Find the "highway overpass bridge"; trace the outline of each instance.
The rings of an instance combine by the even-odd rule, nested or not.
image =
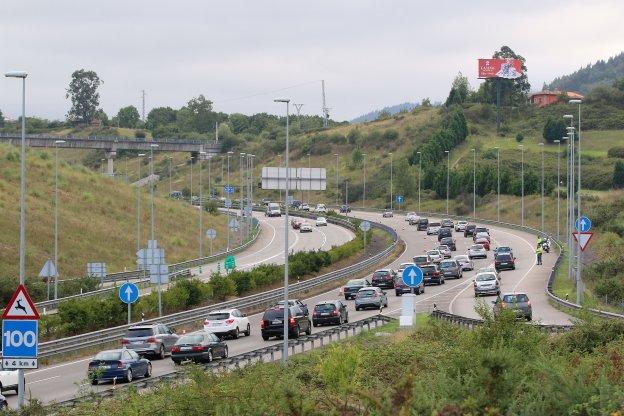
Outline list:
[[[114,161],[118,150],[134,150],[148,152],[153,144],[159,145],[153,150],[171,152],[187,152],[192,154],[193,159],[196,159],[200,152],[206,152],[208,158],[221,152],[221,144],[215,141],[209,141],[182,139],[151,139],[116,137],[81,137],[46,135],[48,134],[36,135],[26,135],[26,146],[33,147],[53,148],[57,146],[61,148],[88,149],[97,149],[106,151],[107,165],[107,175],[114,175]],[[0,142],[8,143],[19,146],[21,138],[20,133],[0,133]],[[64,141],[64,143],[54,144],[58,141]]]

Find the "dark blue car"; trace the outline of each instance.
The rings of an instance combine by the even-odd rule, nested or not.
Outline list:
[[[150,377],[152,374],[152,366],[149,360],[141,357],[134,351],[129,349],[118,349],[99,352],[89,363],[88,372],[89,377],[94,385],[101,381],[123,380],[130,382],[136,377]]]

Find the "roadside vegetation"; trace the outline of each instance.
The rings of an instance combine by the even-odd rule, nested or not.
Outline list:
[[[472,331],[431,319],[414,330],[401,331],[393,324],[311,352],[292,356],[286,369],[280,364],[257,364],[227,373],[211,375],[194,366],[187,367],[188,381],[181,384],[164,383],[150,391],[138,392],[132,389],[100,402],[93,398],[72,410],[64,410],[66,415],[124,415],[147,414],[172,415],[350,415],[434,415],[438,416],[567,415],[581,416],[600,415],[620,415],[624,410],[624,322],[590,319],[577,323],[569,333],[554,335],[543,334],[533,326],[518,322],[506,312],[495,320],[484,311],[485,324]],[[43,415],[46,410],[34,405],[23,410],[21,416]],[[376,336],[379,331],[388,336]]]

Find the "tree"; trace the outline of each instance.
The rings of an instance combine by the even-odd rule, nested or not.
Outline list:
[[[177,111],[169,107],[156,107],[149,112],[147,116],[147,127],[153,130],[161,126],[174,123],[176,122],[176,117]]]
[[[422,100],[421,105],[423,107],[428,108],[432,106],[431,101],[428,97]]]
[[[552,117],[549,117],[546,122],[544,126],[543,133],[543,138],[551,143],[555,140],[559,140],[567,134],[566,125],[564,119],[556,119]]]
[[[200,94],[197,98],[192,98],[180,111],[185,110],[189,113],[186,114],[188,124],[186,127],[198,132],[205,133],[214,130],[215,123],[218,121],[216,115],[212,110],[212,102]]]
[[[140,116],[138,111],[136,107],[131,105],[131,106],[124,107],[120,109],[117,115],[117,119],[118,121],[119,127],[132,128],[136,128],[137,124],[140,120]]]
[[[360,166],[363,160],[363,155],[362,151],[358,148],[356,147],[352,152],[351,158],[352,160],[352,167],[356,167]]]
[[[517,54],[509,46],[502,46],[499,51],[495,51],[492,57],[503,59],[519,59],[521,62],[522,76],[515,79],[500,79],[501,87],[501,105],[511,106],[523,104],[527,102],[527,95],[530,91],[530,86],[527,75],[527,68],[525,64],[525,58]],[[495,103],[497,92],[497,79],[487,79],[475,94],[475,100],[485,103]]]
[[[109,119],[107,115],[102,108],[98,109],[94,115],[94,119],[98,119],[101,121],[103,126],[108,126],[109,124]]]
[[[620,188],[624,187],[624,162],[617,160],[614,166],[613,181],[613,186],[616,188]]]
[[[4,127],[5,122],[4,117],[2,111],[0,111],[0,128]]]
[[[463,76],[460,71],[453,81],[451,90],[445,104],[447,107],[453,104],[462,104],[467,98],[470,92],[470,86],[467,77]]]
[[[66,98],[71,98],[72,106],[67,115],[67,119],[78,121],[84,123],[88,123],[93,119],[99,105],[99,94],[97,91],[98,87],[103,83],[95,72],[82,69],[73,72],[71,81],[67,90]]]

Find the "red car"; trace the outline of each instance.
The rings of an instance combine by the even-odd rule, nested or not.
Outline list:
[[[481,238],[476,238],[474,242],[476,243],[474,244],[481,244],[488,252],[490,249],[490,242],[487,238],[483,237],[479,237]]]
[[[293,218],[291,221],[291,225],[293,229],[299,229],[301,225],[302,221],[301,220],[297,218]]]

